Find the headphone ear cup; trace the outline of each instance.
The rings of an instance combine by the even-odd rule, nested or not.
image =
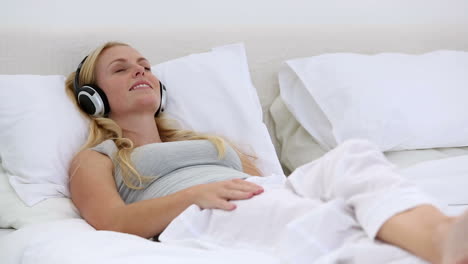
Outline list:
[[[160,82],[159,81],[160,87],[160,92],[161,98],[159,107],[156,113],[155,112],[155,116],[158,116],[160,112],[164,112],[166,108],[167,100],[167,91],[165,86]]]
[[[93,86],[92,86],[100,96],[101,99],[103,104],[104,108],[103,116],[107,116],[109,114],[110,110],[110,106],[106,95],[102,89],[95,85]]]
[[[79,89],[77,97],[79,103],[82,109],[88,114],[96,117],[100,117],[107,116],[110,110],[109,104],[107,98],[105,94],[99,87],[90,85],[84,85]]]

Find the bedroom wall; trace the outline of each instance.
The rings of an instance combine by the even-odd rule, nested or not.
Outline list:
[[[468,24],[468,17],[465,12],[468,8],[468,1],[462,0],[394,0],[390,1],[368,0],[284,0],[280,1],[268,0],[239,0],[235,1],[209,0],[102,0],[40,0],[20,0],[10,1],[2,0],[0,12],[0,26],[65,27],[72,27],[78,25],[102,26],[119,25],[131,26],[136,25],[195,25],[224,24],[228,25],[275,24],[391,24]]]

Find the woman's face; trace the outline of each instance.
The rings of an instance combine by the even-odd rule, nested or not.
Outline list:
[[[103,51],[100,55],[96,63],[96,72],[97,84],[105,93],[108,99],[111,110],[110,116],[131,113],[139,113],[150,111],[154,114],[157,110],[160,103],[160,93],[159,80],[152,74],[149,62],[137,51],[133,48],[128,46],[114,46]]]

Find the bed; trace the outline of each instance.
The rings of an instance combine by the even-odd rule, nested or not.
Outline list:
[[[252,81],[258,96],[263,121],[267,129],[276,155],[281,163],[282,172],[288,175],[296,168],[323,155],[327,150],[317,142],[299,122],[281,97],[278,79],[278,73],[286,60],[328,53],[349,52],[363,54],[375,54],[383,52],[394,52],[412,54],[420,54],[437,50],[449,50],[468,51],[468,26],[395,26],[306,25],[302,26],[205,27],[141,28],[72,28],[64,29],[0,28],[0,74],[66,75],[75,70],[76,64],[98,43],[110,40],[126,41],[136,46],[155,64],[190,54],[205,51],[213,47],[234,43],[243,42]],[[246,250],[219,249],[208,251],[188,245],[162,245],[130,235],[94,230],[83,219],[72,217],[53,221],[25,222],[18,230],[4,226],[0,231],[0,259],[2,263],[126,263],[130,262],[151,263],[158,261],[165,263],[259,263],[282,263],[274,257]],[[468,186],[468,146],[390,151],[385,153],[389,160],[395,164],[404,175],[415,180],[426,190],[441,199],[447,214],[456,215],[468,208],[468,198],[462,188]],[[320,263],[336,263],[329,259]],[[82,241],[90,241],[86,246]],[[89,250],[95,247],[100,251]]]

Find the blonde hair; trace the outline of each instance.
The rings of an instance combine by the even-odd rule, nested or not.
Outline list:
[[[72,72],[68,77],[66,81],[66,90],[68,95],[73,101],[80,111],[84,115],[90,120],[89,135],[86,143],[82,146],[81,150],[91,148],[106,140],[110,139],[114,141],[118,149],[115,157],[121,168],[123,181],[129,188],[136,189],[140,189],[144,188],[143,183],[148,181],[152,178],[139,174],[131,160],[130,155],[134,148],[133,142],[128,138],[123,137],[122,130],[114,120],[104,117],[93,117],[85,113],[80,107],[74,92],[74,88],[73,84],[76,72]],[[176,121],[168,118],[161,112],[155,120],[162,142],[206,139],[214,144],[218,152],[218,158],[223,158],[225,153],[225,144],[227,143],[238,153],[243,165],[244,169],[249,168],[257,173],[259,172],[253,162],[256,157],[241,152],[236,146],[219,136],[198,133],[193,131],[180,129]],[[128,44],[117,42],[107,42],[91,52],[83,64],[80,73],[79,80],[79,84],[97,84],[95,70],[97,61],[102,52],[107,49],[117,46],[129,46]]]

